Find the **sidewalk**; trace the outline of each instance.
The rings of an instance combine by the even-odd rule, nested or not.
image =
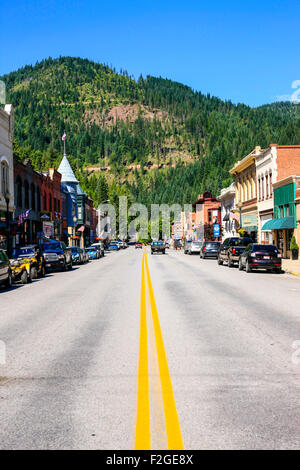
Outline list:
[[[282,268],[285,272],[296,275],[300,277],[300,260],[296,260],[284,259],[282,261]]]

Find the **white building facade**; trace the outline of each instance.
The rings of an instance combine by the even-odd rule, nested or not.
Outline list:
[[[277,170],[276,159],[277,157],[276,146],[271,146],[264,150],[256,158],[256,174],[257,194],[258,226],[258,243],[267,244],[272,243],[272,230],[261,230],[264,224],[273,218],[274,207],[273,192],[273,185],[277,180]]]
[[[236,216],[234,212],[235,208],[235,198],[236,190],[235,183],[233,183],[228,187],[222,189],[220,194],[217,198],[221,203],[221,214],[222,236],[222,241],[229,237],[238,236],[237,231],[239,224]]]
[[[14,179],[13,156],[13,143],[14,121],[14,115],[13,106],[8,104],[4,108],[0,108],[0,246],[5,249],[7,249],[7,226],[11,227],[11,221],[13,220],[14,206]]]

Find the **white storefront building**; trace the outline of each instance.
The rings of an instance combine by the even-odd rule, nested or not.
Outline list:
[[[222,235],[222,241],[229,237],[237,236],[237,231],[239,223],[234,212],[235,208],[235,198],[236,190],[235,183],[232,183],[230,186],[222,189],[220,194],[217,198],[221,203],[221,213]]]
[[[258,243],[272,243],[272,230],[261,230],[264,224],[273,218],[274,205],[273,196],[273,183],[275,183],[277,179],[276,150],[276,146],[271,145],[256,157],[256,172],[257,194],[258,225]]]
[[[13,157],[13,132],[14,128],[13,107],[9,105],[5,105],[4,109],[0,107],[0,246],[7,249],[7,221],[11,222],[13,219],[14,205],[14,180]]]

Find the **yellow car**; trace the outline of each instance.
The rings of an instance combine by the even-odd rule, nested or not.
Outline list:
[[[26,284],[36,278],[45,276],[45,263],[40,251],[39,247],[35,245],[30,245],[32,246],[18,247],[13,250],[12,258],[10,262],[11,264],[11,268],[12,278],[14,282],[21,281],[22,284]]]

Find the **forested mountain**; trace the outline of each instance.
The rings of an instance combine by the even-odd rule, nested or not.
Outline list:
[[[112,194],[130,194],[133,200],[146,203],[157,202],[193,202],[200,191],[208,188],[215,194],[231,181],[228,172],[233,163],[247,154],[257,145],[264,147],[271,143],[286,144],[300,144],[300,106],[289,103],[276,103],[255,108],[240,104],[236,105],[195,91],[188,87],[170,80],[150,76],[136,80],[125,71],[119,73],[105,65],[79,58],[62,57],[57,59],[47,59],[33,66],[26,66],[1,78],[7,85],[7,101],[15,105],[15,153],[21,160],[29,156],[35,168],[39,170],[58,165],[62,155],[62,145],[61,136],[65,130],[67,137],[67,149],[70,160],[84,188],[97,200],[101,200],[101,187],[108,183]],[[98,185],[100,174],[102,179]]]

